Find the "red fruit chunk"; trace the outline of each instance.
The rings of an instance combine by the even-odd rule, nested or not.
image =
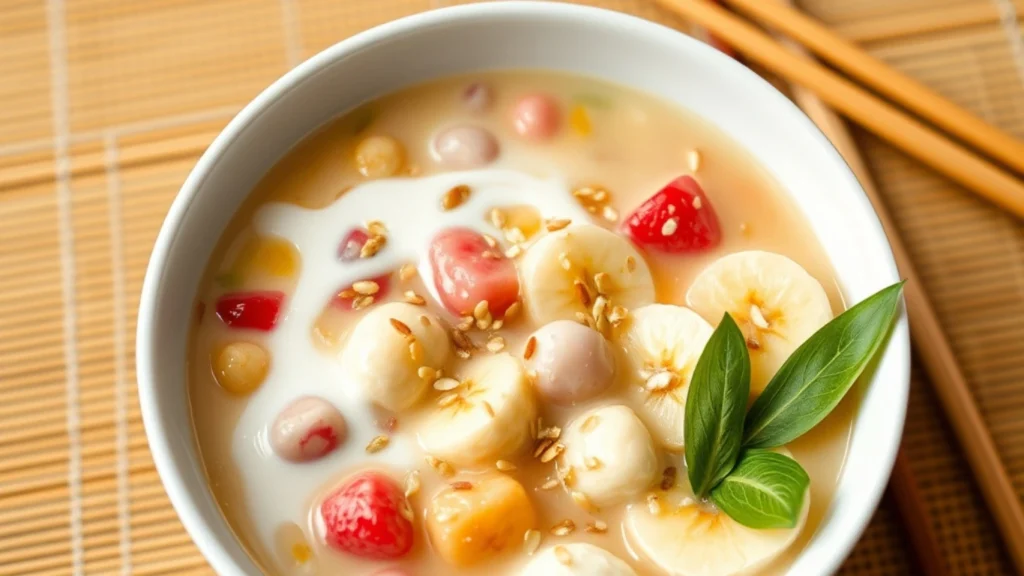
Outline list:
[[[234,328],[270,331],[275,327],[285,294],[277,291],[263,291],[261,292],[252,292],[232,293],[221,296],[218,300],[216,306],[216,313],[222,322],[228,326]]]
[[[401,489],[395,481],[380,472],[362,472],[350,478],[326,498],[320,506],[320,511],[326,530],[325,538],[328,545],[334,549],[364,558],[383,560],[395,559],[403,556],[411,550],[414,537],[412,519],[412,510]]]
[[[682,176],[672,181],[640,206],[624,223],[624,230],[633,241],[642,247],[673,253],[698,252],[715,247],[721,240],[720,227],[713,208],[698,183],[691,176]]]
[[[486,300],[491,314],[497,319],[519,298],[519,283],[515,264],[497,249],[490,246],[481,234],[467,228],[453,228],[442,231],[431,242],[429,254],[435,285],[444,306],[451,312],[460,316],[471,315],[478,302]]]

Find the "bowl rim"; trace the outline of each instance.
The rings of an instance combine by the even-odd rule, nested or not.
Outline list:
[[[373,27],[328,47],[282,75],[245,106],[214,139],[189,174],[172,203],[153,246],[141,293],[136,336],[136,360],[139,401],[146,435],[158,475],[183,526],[213,569],[220,574],[246,574],[243,568],[219,542],[213,527],[206,523],[198,511],[200,504],[185,484],[183,471],[172,455],[172,439],[167,430],[168,416],[161,410],[155,388],[159,378],[154,369],[153,333],[160,289],[165,275],[165,266],[192,203],[227,150],[233,146],[245,129],[262,115],[267,108],[332,63],[355,51],[367,49],[396,36],[419,29],[448,25],[455,21],[525,17],[556,21],[600,19],[611,25],[632,29],[632,33],[658,37],[665,44],[675,43],[708,58],[717,58],[725,73],[744,75],[768,89],[762,96],[780,99],[816,141],[841,166],[850,187],[858,192],[856,201],[867,216],[865,233],[883,240],[889,254],[885,264],[893,278],[899,277],[886,235],[873,206],[844,159],[814,123],[810,121],[798,107],[765,80],[731,58],[675,29],[631,15],[596,7],[552,2],[516,0],[455,6],[421,12]],[[822,574],[835,572],[863,533],[880,500],[895,461],[904,425],[910,382],[910,349],[908,323],[904,312],[893,328],[886,346],[887,354],[893,354],[900,381],[887,383],[899,404],[894,421],[888,423],[890,441],[876,449],[876,465],[864,481],[873,489],[864,506],[846,511],[845,534],[819,566]],[[236,540],[236,544],[251,559],[251,554]],[[826,516],[822,528],[831,521]]]

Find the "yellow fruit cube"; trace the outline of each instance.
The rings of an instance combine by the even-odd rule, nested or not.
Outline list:
[[[592,131],[592,126],[589,115],[586,108],[582,105],[576,105],[571,110],[569,116],[569,123],[574,132],[583,136],[589,136]]]
[[[456,566],[469,566],[487,560],[510,550],[520,550],[526,531],[534,528],[536,521],[535,513],[526,491],[520,483],[506,475],[494,475],[460,482],[454,482],[433,498],[426,519],[426,526],[433,547],[446,562]]]

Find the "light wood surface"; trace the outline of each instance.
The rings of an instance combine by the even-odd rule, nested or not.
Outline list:
[[[752,24],[705,0],[656,0],[662,5],[708,29],[748,58],[766,67],[789,81],[812,90],[831,107],[882,137],[932,168],[1024,219],[1024,184],[1013,176],[891,105],[817,63],[804,60],[792,54]]]
[[[859,81],[863,85],[879,93],[976,149],[1016,170],[1020,174],[1024,174],[1024,143],[952,102],[924,85],[878,60],[859,47],[841,37],[810,17],[783,3],[760,0],[723,0],[727,5],[795,40],[817,56]],[[927,146],[928,142],[921,142],[919,146]]]

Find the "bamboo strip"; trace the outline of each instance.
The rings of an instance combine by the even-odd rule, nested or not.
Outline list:
[[[795,56],[750,24],[703,0],[657,0],[660,4],[709,29],[753,61],[770,68],[790,81],[813,90],[830,106],[885,138],[922,162],[1019,216],[1024,216],[1024,184],[960,146],[948,140],[933,130],[817,64],[805,61]]]
[[[963,28],[996,24],[1000,23],[1000,16],[993,3],[953,5],[903,13],[887,14],[877,17],[839,24],[833,28],[841,36],[853,42],[865,44],[889,41],[906,41],[908,36],[926,35],[952,31]],[[1024,1],[1014,0],[1018,16],[1024,13]]]

